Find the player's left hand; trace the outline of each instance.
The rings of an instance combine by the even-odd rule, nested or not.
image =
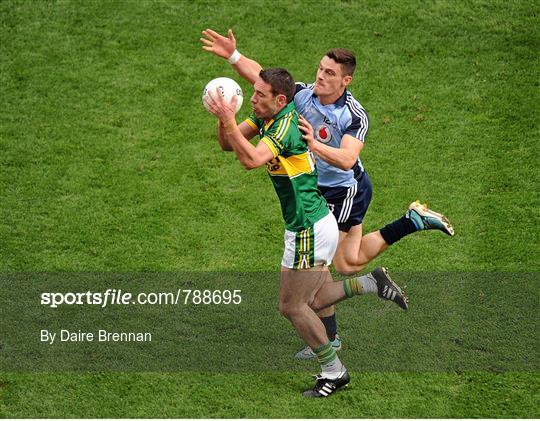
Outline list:
[[[302,116],[299,116],[299,120],[300,124],[298,126],[299,129],[304,133],[302,137],[306,141],[307,145],[311,148],[315,141],[313,128],[309,122]]]
[[[218,87],[215,92],[209,92],[209,99],[207,100],[208,110],[217,117],[220,121],[225,122],[231,120],[235,120],[235,113],[236,107],[238,100],[236,95],[234,95],[228,104],[220,91],[220,88]]]
[[[227,59],[232,55],[236,48],[236,40],[231,29],[230,28],[228,32],[227,37],[225,37],[216,32],[211,29],[207,29],[201,32],[207,38],[200,38],[200,42],[204,44],[202,48],[206,51],[210,52],[217,56],[222,58]]]

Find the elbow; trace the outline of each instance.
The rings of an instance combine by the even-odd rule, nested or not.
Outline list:
[[[220,137],[218,135],[218,143],[222,151],[233,151],[233,149],[231,145],[226,141]]]
[[[245,169],[249,171],[259,167],[252,161],[243,161],[242,164],[244,168]]]
[[[245,159],[241,161],[242,164],[245,169],[249,171],[260,167],[264,164],[264,162],[260,162],[260,160],[256,158],[248,158],[250,159]]]
[[[345,171],[352,169],[357,161],[357,157],[351,157],[341,162],[339,168]]]

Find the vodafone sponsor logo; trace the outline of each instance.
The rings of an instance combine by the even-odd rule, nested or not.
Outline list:
[[[330,142],[331,138],[331,134],[330,129],[327,125],[323,124],[322,123],[315,131],[315,135],[317,139],[321,142],[326,144]]]

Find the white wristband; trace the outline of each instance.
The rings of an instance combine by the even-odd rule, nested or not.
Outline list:
[[[233,65],[237,63],[240,60],[241,56],[241,55],[238,50],[235,49],[235,50],[232,54],[228,59],[228,62]]]

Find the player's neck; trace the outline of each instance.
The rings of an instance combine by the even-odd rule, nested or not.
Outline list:
[[[345,91],[345,87],[344,89],[334,94],[323,96],[318,95],[319,102],[323,105],[327,105],[335,103],[343,94]]]
[[[265,123],[266,124],[267,124],[271,121],[275,119],[278,114],[284,109],[286,105],[284,105],[284,106],[276,110],[275,114],[272,117],[266,118],[263,119]]]

